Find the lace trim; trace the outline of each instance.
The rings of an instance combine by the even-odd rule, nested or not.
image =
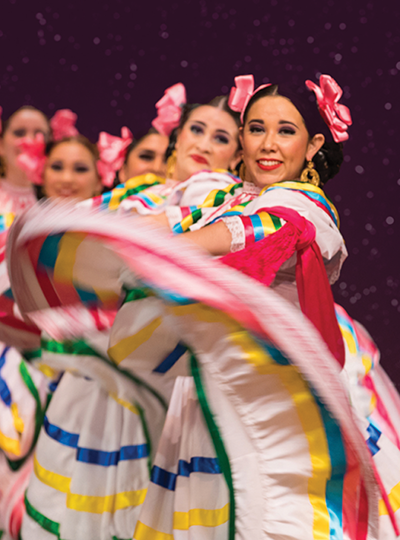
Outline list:
[[[230,252],[234,252],[239,251],[245,248],[245,232],[244,227],[242,221],[239,216],[231,216],[224,218],[222,220],[230,232],[232,237],[231,246]]]
[[[261,191],[261,188],[257,186],[250,182],[244,181],[243,184],[243,192],[250,194],[254,194],[258,195]]]

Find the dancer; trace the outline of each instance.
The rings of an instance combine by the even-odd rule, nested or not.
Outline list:
[[[283,89],[271,87],[271,94],[248,100],[243,136],[244,161],[251,174],[247,179],[268,188],[243,208],[230,209],[240,214],[235,226],[225,220],[186,236],[214,254],[235,253],[234,244],[247,247],[247,257],[228,258],[226,262],[250,274],[252,266],[265,275],[264,284],[283,282],[281,294],[303,309],[314,323],[318,323],[318,313],[326,324],[316,332],[295,306],[248,278],[204,257],[182,239],[169,239],[158,230],[154,233],[141,218],[86,214],[83,209],[67,210],[62,214],[51,209],[28,215],[15,226],[11,243],[14,255],[12,274],[18,292],[27,286],[32,294],[28,301],[20,294],[18,300],[21,311],[49,328],[50,318],[46,314],[56,308],[49,291],[62,296],[66,282],[70,288],[91,294],[91,301],[104,303],[107,284],[122,280],[129,293],[115,320],[109,355],[118,366],[143,377],[178,370],[179,353],[188,346],[192,352],[191,367],[195,380],[178,378],[152,472],[152,479],[134,536],[138,539],[154,535],[200,534],[220,539],[237,535],[265,538],[330,538],[332,534],[366,538],[377,538],[377,485],[370,456],[339,375],[343,359],[326,271],[334,280],[346,251],[335,223],[336,213],[319,188],[298,183],[305,161],[311,161],[324,144],[322,126],[314,131],[311,119],[283,95]],[[29,274],[19,263],[22,253],[39,249],[34,238],[40,238],[40,258],[47,257],[46,273],[30,258]],[[77,503],[78,485],[65,477],[70,521],[81,516]],[[382,484],[383,528],[394,537],[395,516]],[[59,275],[57,261],[71,260],[73,280]],[[79,260],[67,252],[67,245],[79,232]],[[59,238],[55,261],[45,254],[52,252],[50,239]],[[298,274],[293,277],[293,257],[298,250],[301,263]],[[388,441],[382,436],[381,456],[388,458]],[[259,156],[251,142],[254,136],[262,139]],[[163,329],[169,329],[170,342],[160,341]],[[91,283],[89,268],[96,269],[96,285]],[[108,520],[123,508],[109,508]],[[169,356],[165,354],[177,338],[179,343]],[[38,286],[46,292],[46,299],[34,292]],[[69,293],[62,303],[77,303]],[[68,324],[62,329],[51,328],[55,335],[68,329]],[[38,476],[50,478],[42,468]],[[277,171],[280,167],[287,173],[281,177]],[[39,485],[35,502],[40,505]],[[268,183],[269,172],[276,182]],[[328,170],[328,178],[337,167]],[[86,252],[86,264],[80,265]]]
[[[112,374],[107,366],[98,370],[98,356],[107,362],[107,333],[83,331],[87,316],[81,326],[85,341],[85,346],[80,342],[53,341],[44,336],[42,340],[43,358],[47,365],[56,357],[53,368],[79,370],[81,374],[96,380],[90,381],[66,373],[60,383],[47,412],[37,451],[41,455],[41,448],[45,449],[46,457],[36,464],[36,477],[31,480],[30,501],[23,533],[32,538],[43,533],[42,527],[33,518],[32,507],[52,521],[65,508],[60,524],[72,538],[79,533],[96,539],[99,529],[112,536],[123,537],[133,532],[144,495],[128,497],[129,503],[109,517],[106,500],[113,499],[118,508],[120,498],[126,501],[126,497],[117,492],[122,479],[134,477],[141,489],[134,490],[144,494],[149,480],[148,460],[155,449],[163,424],[166,408],[176,376],[187,372],[185,368],[171,373],[169,382],[163,379],[160,390],[153,381]],[[199,144],[196,139],[201,139],[199,151],[215,160],[216,165],[228,166],[228,158],[233,160],[238,152],[238,128],[232,117],[237,119],[238,115],[228,114],[223,110],[213,113],[217,118],[217,128],[208,126],[206,115],[215,110],[213,106],[199,106],[196,110],[200,132],[191,137],[193,126],[187,127],[189,112],[182,124],[188,133],[183,133],[184,151],[176,161],[178,168],[182,160],[188,160],[188,152]],[[93,489],[92,475],[97,478],[96,496],[100,510],[95,526],[90,505],[82,506],[77,519],[70,519],[70,507],[64,493],[52,490],[49,497],[43,496],[40,466],[53,470],[58,466],[52,460],[58,461],[63,453],[65,471],[69,471],[72,483],[79,482],[81,494]],[[79,193],[71,184],[71,174],[67,174],[77,163],[65,161],[66,148],[71,154],[72,144],[78,145],[74,138],[51,144],[44,172],[43,192],[52,197],[78,197]],[[70,455],[72,450],[53,437],[55,424],[60,429],[69,432],[73,431],[88,451],[103,454],[102,446],[115,448],[114,452],[125,452],[125,458],[110,461],[107,467],[101,462],[91,460],[86,475],[81,475],[82,464],[78,456]],[[104,410],[104,438],[100,442],[94,424],[99,425],[98,410]],[[132,401],[137,401],[138,391],[146,407],[131,406]],[[232,182],[232,176],[216,173],[217,178],[221,176],[226,185]],[[233,136],[227,137],[222,119],[228,122]],[[172,333],[164,344],[164,349],[175,341]],[[219,98],[217,105],[226,108],[226,98]],[[58,456],[48,450],[58,443]],[[193,161],[195,170],[199,170],[198,159]],[[86,163],[86,175],[93,169]],[[105,498],[101,495],[107,487],[108,494]],[[99,480],[101,475],[105,479],[102,486]],[[82,351],[86,358],[82,366]],[[147,428],[146,419],[152,419]],[[153,354],[155,361],[159,355]],[[37,491],[40,501],[35,497]],[[143,407],[146,413],[140,413]]]
[[[164,135],[170,135],[170,142],[167,152],[167,167],[166,178],[151,174],[143,175],[130,179],[110,192],[87,204],[93,207],[126,212],[135,211],[143,214],[164,212],[167,206],[193,206],[202,203],[211,190],[218,188],[222,189],[238,181],[228,170],[233,170],[240,159],[240,151],[238,137],[239,115],[228,106],[226,96],[215,97],[209,104],[197,105],[184,105],[186,97],[183,85],[179,83],[167,89],[164,96],[157,104],[158,115],[152,124]]]
[[[39,110],[30,106],[23,106],[12,114],[7,120],[3,122],[3,127],[0,138],[0,210],[1,214],[10,213],[17,214],[26,208],[31,207],[36,201],[36,197],[32,183],[18,162],[18,156],[21,152],[20,143],[24,138],[33,139],[39,134],[43,136],[44,140],[49,140],[51,135],[51,130],[49,121],[45,115]]]
[[[97,147],[81,135],[65,138],[49,144],[46,152],[47,156],[43,177],[43,192],[46,197],[61,199],[73,199],[77,201],[88,199],[101,193],[102,183],[97,167],[97,163],[100,158]]]
[[[153,127],[148,133],[139,139],[132,142],[127,148],[124,163],[118,174],[119,182],[124,183],[134,177],[149,173],[153,174],[160,177],[165,177],[166,173],[166,152],[169,140],[167,135],[160,134]]]
[[[3,332],[6,342],[12,330],[12,343],[16,349],[2,344],[0,366],[0,379],[3,390],[0,405],[0,447],[4,452],[1,458],[2,471],[0,489],[3,495],[0,499],[0,519],[3,529],[14,538],[18,537],[24,511],[23,495],[33,469],[33,452],[44,418],[46,408],[61,378],[62,370],[50,368],[42,357],[40,349],[28,352],[27,348],[35,341],[38,348],[40,344],[40,333],[36,327],[24,325],[23,321],[12,316],[13,310],[11,290],[2,295],[9,313],[6,317],[2,316]],[[98,148],[81,135],[75,135],[47,144],[47,156],[41,155],[33,145],[28,145],[27,150],[35,150],[25,162],[29,164],[27,170],[28,176],[41,183],[45,196],[58,201],[70,199],[74,201],[82,200],[100,193],[102,186],[97,166],[99,155]]]

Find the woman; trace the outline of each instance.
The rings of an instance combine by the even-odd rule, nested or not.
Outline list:
[[[57,515],[65,534],[97,538],[100,530],[106,535],[122,537],[133,533],[145,490],[148,484],[149,475],[147,463],[160,435],[173,382],[177,374],[186,374],[186,369],[180,370],[171,376],[170,382],[163,380],[161,387],[150,377],[140,379],[125,373],[124,377],[112,374],[106,365],[98,370],[98,356],[107,361],[107,348],[103,345],[105,334],[83,331],[87,316],[82,319],[81,328],[86,344],[82,350],[82,342],[56,342],[47,338],[42,339],[43,357],[47,362],[54,361],[57,368],[72,368],[96,380],[91,381],[66,374],[59,385],[48,410],[37,450],[36,475],[31,481],[29,499],[27,503],[28,513],[22,534],[31,537],[44,533],[42,527],[35,522],[33,507],[52,522]],[[199,154],[187,165],[184,161],[192,151],[204,152],[211,165],[226,166],[237,150],[237,127],[228,113],[212,106],[199,106],[196,110],[195,123],[191,124],[188,118],[182,123],[183,130],[181,149],[184,171],[199,170]],[[79,482],[81,493],[95,490],[100,510],[95,525],[89,506],[81,506],[76,518],[71,519],[71,509],[65,501],[65,493],[53,488],[44,493],[40,471],[56,469],[62,461],[64,472],[71,478],[71,486]],[[64,181],[63,171],[68,169],[67,164],[61,163],[56,151],[67,146],[67,140],[52,150],[48,157],[44,178],[44,189],[47,195],[72,195],[72,188],[56,182],[56,177]],[[111,454],[126,454],[124,459],[111,460],[107,467],[93,459],[84,466],[77,457],[68,456],[72,449],[53,436],[58,431],[74,433],[78,441],[84,440],[86,451],[93,455],[104,456],[110,444],[114,450]],[[138,496],[128,495],[129,503],[108,517],[106,500],[113,498],[118,509],[120,499],[127,500],[127,496],[118,493],[118,486],[128,482],[132,477],[141,489],[134,489]],[[161,353],[174,342],[174,335],[170,333],[169,339],[164,339]],[[102,424],[105,435],[100,440],[97,432]],[[138,393],[141,406],[133,406],[129,403],[138,401]],[[97,478],[98,488],[93,488],[93,477]],[[95,284],[96,278],[92,276],[94,289],[101,294]],[[107,292],[108,302],[112,301],[114,295]],[[153,361],[157,361],[159,354],[153,353]],[[102,419],[98,415],[99,410],[103,411]],[[101,496],[106,488],[108,496]],[[82,475],[81,466],[87,469]],[[221,105],[226,107],[226,98]],[[226,130],[223,123],[228,123]],[[178,168],[181,160],[177,159]]]
[[[3,124],[3,129],[0,138],[0,176],[2,177],[0,183],[0,212],[3,214],[9,212],[17,214],[26,208],[31,207],[36,201],[36,197],[32,183],[27,175],[18,162],[18,157],[21,152],[20,143],[25,137],[32,140],[39,134],[46,140],[50,140],[51,132],[49,121],[45,115],[39,110],[30,106],[23,106],[12,114]]]
[[[148,173],[151,173],[157,176],[165,177],[166,171],[166,158],[165,156],[169,141],[167,135],[160,134],[153,127],[148,133],[139,139],[132,142],[127,148],[124,163],[118,174],[119,181],[124,184],[131,178]]]
[[[16,255],[12,278],[18,283],[29,283],[32,293],[39,282],[48,295],[45,301],[35,293],[28,301],[21,296],[18,300],[21,310],[35,319],[35,311],[41,310],[41,322],[47,327],[46,312],[53,305],[50,292],[79,283],[79,294],[93,292],[87,268],[72,260],[73,281],[57,275],[57,261],[69,256],[64,245],[79,232],[87,236],[79,243],[80,254],[91,253],[89,268],[96,268],[96,288],[104,294],[113,276],[122,280],[128,293],[114,325],[109,355],[119,367],[144,377],[176,370],[183,350],[189,346],[195,385],[187,378],[177,380],[152,473],[152,479],[134,537],[138,539],[158,533],[166,536],[196,534],[232,539],[235,533],[256,538],[331,538],[332,534],[356,538],[376,538],[377,491],[363,437],[340,382],[338,361],[343,361],[331,324],[319,330],[334,356],[299,311],[271,291],[201,255],[181,239],[170,240],[164,235],[157,236],[138,220],[65,211],[53,225],[53,210],[48,209],[19,222],[11,242],[18,255],[39,245],[27,247],[27,236],[62,235],[63,243],[46,272],[51,279],[44,283],[41,269],[33,262],[31,269],[38,275],[26,274]],[[262,109],[252,118],[252,102],[244,125],[243,144],[252,179],[270,187],[258,198],[232,198],[231,213],[241,214],[253,203],[253,211],[241,216],[238,227],[220,222],[186,236],[215,254],[228,254],[237,235],[239,245],[247,244],[247,258],[229,263],[251,272],[252,263],[268,274],[266,283],[282,278],[294,303],[314,314],[319,300],[305,295],[316,280],[333,307],[323,263],[333,278],[345,251],[334,221],[335,213],[316,187],[303,190],[296,180],[306,159],[310,159],[322,139],[296,107],[282,110],[283,102],[274,95],[259,97],[277,105],[265,117]],[[297,249],[301,263],[297,289],[294,282],[292,257]],[[259,154],[249,142],[260,130],[267,141],[258,146]],[[285,137],[295,138],[292,154],[286,152]],[[52,251],[42,238],[40,256]],[[282,167],[291,175],[286,179],[274,171]],[[268,182],[269,174],[280,180],[277,185]],[[279,275],[282,260],[287,260],[287,268]],[[257,129],[246,134],[246,122]],[[169,335],[170,342],[162,342],[159,335]],[[367,517],[360,515],[361,508],[368,508]],[[165,352],[178,341],[177,346],[166,356]],[[313,266],[313,280],[306,272]],[[77,226],[78,214],[85,221]],[[101,251],[101,245],[107,249],[107,258]],[[304,133],[301,122],[311,131]]]
[[[14,307],[11,290],[1,296],[8,311],[2,315],[3,334],[6,342],[15,345],[16,349],[2,345],[0,368],[0,378],[4,398],[0,403],[0,446],[6,457],[1,461],[2,471],[0,510],[1,521],[4,528],[13,538],[17,538],[23,515],[23,493],[26,488],[33,465],[32,455],[44,418],[46,407],[61,378],[60,368],[55,370],[48,366],[42,357],[40,349],[28,351],[35,343],[38,348],[40,341],[37,327],[25,324],[17,317],[13,316]],[[97,168],[99,153],[96,146],[92,144],[82,134],[58,140],[47,145],[44,168],[41,155],[31,156],[29,174],[37,177],[37,168],[43,168],[42,179],[42,191],[48,199],[80,201],[101,193],[102,181]],[[103,401],[109,397],[104,392]],[[23,356],[17,351],[23,349]],[[101,389],[94,390],[101,394]]]
[[[170,142],[167,152],[167,165],[166,178],[152,174],[143,175],[127,180],[124,185],[117,186],[113,191],[93,200],[91,206],[127,212],[134,210],[142,214],[163,212],[168,205],[190,206],[201,204],[211,190],[217,188],[225,188],[236,179],[225,171],[233,170],[240,159],[240,153],[238,137],[239,115],[229,108],[226,95],[215,98],[207,105],[181,105],[185,100],[183,85],[175,85],[166,90],[167,101],[160,100],[155,124],[161,133],[170,135]],[[175,112],[171,121],[171,108]],[[176,94],[176,87],[180,87],[180,91]]]
[[[93,197],[101,192],[102,186],[101,178],[97,168],[97,163],[99,159],[99,154],[97,148],[87,139],[81,135],[65,138],[49,144],[46,151],[47,157],[43,175],[43,191],[46,198],[85,200]]]

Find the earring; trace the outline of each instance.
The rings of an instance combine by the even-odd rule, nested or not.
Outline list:
[[[300,181],[305,183],[309,183],[317,187],[320,185],[320,177],[317,171],[315,170],[313,161],[308,161],[307,166],[302,172],[301,174]]]
[[[239,168],[239,172],[238,174],[240,178],[243,182],[247,180],[245,180],[246,172],[246,167],[244,162],[242,162]]]
[[[174,149],[169,157],[168,156],[167,163],[167,167],[166,178],[168,179],[172,179],[174,175],[175,171],[176,163],[176,150]]]

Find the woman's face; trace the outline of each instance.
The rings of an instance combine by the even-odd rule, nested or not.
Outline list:
[[[50,135],[50,130],[48,122],[42,113],[35,110],[23,109],[14,114],[10,119],[9,123],[5,132],[0,140],[0,155],[4,158],[7,171],[7,176],[12,176],[16,169],[20,175],[21,171],[17,162],[17,158],[21,151],[18,145],[22,138],[28,137],[34,139],[38,133],[42,133],[45,139],[48,140]]]
[[[176,145],[176,165],[174,178],[179,181],[183,181],[199,171],[206,169],[233,169],[239,160],[238,139],[238,128],[234,120],[229,113],[214,107],[206,105],[196,108],[191,114],[178,135]]]
[[[44,189],[46,196],[52,198],[75,199],[82,200],[90,198],[100,193],[101,189],[101,182],[97,170],[93,155],[86,147],[78,142],[72,141],[62,143],[55,146],[48,157],[44,173]]]
[[[119,176],[120,181],[124,183],[131,178],[147,173],[153,173],[158,176],[165,177],[166,171],[166,164],[165,155],[169,140],[167,136],[155,133],[148,135],[141,140],[130,153],[126,164],[124,164],[120,171]]]
[[[302,117],[294,105],[287,99],[281,96],[265,96],[254,103],[249,110],[245,124],[240,134],[243,150],[243,158],[246,168],[246,180],[251,182],[260,187],[286,180],[294,180],[299,178],[305,162],[311,160],[324,142],[324,137],[320,134],[310,139]]]

